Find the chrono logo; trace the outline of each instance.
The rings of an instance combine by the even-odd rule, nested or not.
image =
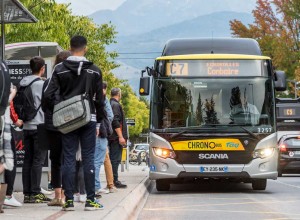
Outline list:
[[[220,149],[222,146],[223,145],[214,142],[204,141],[199,141],[197,142],[188,142],[188,148],[191,149],[214,149],[219,147]]]
[[[245,150],[242,143],[241,143],[239,139],[229,138],[214,138],[212,139],[206,139],[194,140],[176,141],[170,143],[175,151],[243,151]]]
[[[229,159],[228,155],[226,154],[199,154],[199,159]]]

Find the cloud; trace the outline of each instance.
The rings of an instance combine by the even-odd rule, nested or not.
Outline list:
[[[126,0],[83,0],[85,1],[79,0],[58,0],[55,2],[60,3],[71,3],[70,8],[71,8],[73,13],[77,15],[88,15],[93,13],[99,10],[109,9],[114,10],[119,6]]]

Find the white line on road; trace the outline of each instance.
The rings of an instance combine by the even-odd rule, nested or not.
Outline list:
[[[299,202],[300,200],[300,199],[296,199],[298,200],[282,201],[271,201],[273,200],[267,201],[250,202],[236,203],[229,203],[213,204],[208,204],[194,205],[186,206],[168,207],[164,207],[169,210],[172,209],[181,209],[193,207],[199,207],[216,206],[221,206],[236,205],[240,205],[257,204],[265,204],[282,203],[288,203]],[[161,210],[165,208],[144,208],[144,210],[150,210],[154,211],[157,210]]]
[[[300,189],[300,186],[293,185],[291,184],[285,183],[279,180],[277,180],[273,182],[277,183],[288,186],[295,188]]]
[[[144,208],[145,211],[154,211],[152,210],[161,211],[190,211],[207,212],[216,212],[239,213],[256,214],[265,214],[282,215],[287,215],[300,216],[300,212],[299,214],[276,212],[272,212],[256,211],[232,210],[218,210],[212,209],[214,210],[200,209],[188,209],[180,208],[176,209],[170,208],[171,209],[165,208],[158,209]]]

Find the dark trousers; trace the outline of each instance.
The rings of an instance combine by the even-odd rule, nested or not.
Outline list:
[[[76,165],[75,182],[75,186],[74,193],[78,193],[82,195],[85,194],[86,194],[84,179],[84,177],[83,166],[82,161],[76,161]]]
[[[39,146],[38,139],[37,130],[24,130],[24,147],[25,151],[24,162],[22,172],[23,191],[24,195],[38,194],[41,192],[40,183],[41,183],[42,169],[47,154],[47,150],[41,149]]]
[[[109,153],[112,166],[113,172],[114,182],[118,181],[118,168],[121,161],[122,155],[122,151],[123,147],[119,144],[118,138],[117,140],[113,140],[109,141]]]
[[[17,164],[16,155],[16,150],[15,143],[13,135],[13,128],[11,128],[12,139],[11,140],[11,148],[13,152],[14,162],[14,167],[12,171],[6,170],[4,173],[5,177],[5,182],[7,185],[7,189],[6,194],[7,196],[11,196],[13,192],[13,190],[16,174],[16,168]]]
[[[72,132],[66,134],[62,134],[63,152],[63,164],[62,168],[63,178],[63,187],[65,191],[66,200],[73,200],[73,195],[75,175],[76,163],[76,152],[78,148],[80,141],[81,147],[82,160],[83,166],[85,187],[87,195],[87,199],[94,201],[95,193],[95,177],[94,158],[96,139],[96,122],[89,122],[88,124]]]
[[[54,188],[61,188],[62,186],[62,175],[61,171],[62,155],[62,135],[60,132],[56,131],[47,130],[47,134],[49,142],[50,148],[51,171],[51,184],[53,187]]]

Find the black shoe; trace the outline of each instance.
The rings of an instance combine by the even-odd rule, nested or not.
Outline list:
[[[103,208],[105,207],[96,200],[94,201],[88,199],[85,204],[85,209],[83,210],[88,211],[92,211],[105,209]]]
[[[127,188],[127,185],[123,184],[119,181],[115,181],[114,184],[116,188]]]
[[[26,203],[34,203],[34,200],[32,196],[28,195],[24,195],[24,199],[23,201],[24,205]]]
[[[102,195],[98,192],[96,193],[95,194],[95,198],[98,199],[102,198]]]
[[[51,201],[52,200],[44,195],[45,194],[40,193],[38,194],[37,194],[33,196],[34,202],[35,203],[47,203]]]
[[[65,211],[75,211],[73,200],[67,200],[63,206],[62,210]]]

